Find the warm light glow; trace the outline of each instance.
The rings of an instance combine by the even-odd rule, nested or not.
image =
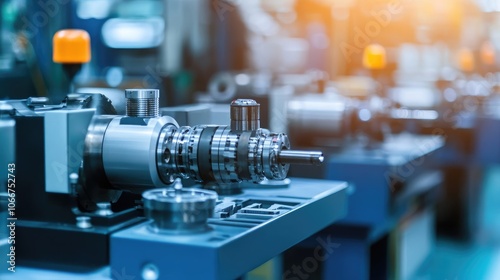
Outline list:
[[[481,45],[480,54],[481,62],[486,65],[494,65],[495,63],[496,55],[496,51],[492,43],[488,41],[486,41]]]
[[[474,54],[470,49],[466,48],[463,48],[458,51],[457,56],[457,61],[458,67],[461,71],[470,72],[474,70],[475,66],[475,61]]]
[[[367,69],[381,69],[385,68],[386,64],[386,53],[385,48],[378,44],[371,44],[366,47],[363,54],[363,66]]]

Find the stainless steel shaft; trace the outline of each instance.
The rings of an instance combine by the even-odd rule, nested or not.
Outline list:
[[[288,150],[282,150],[278,155],[278,161],[282,164],[291,164],[314,165],[320,165],[323,163],[324,159],[323,153],[318,151],[310,151]]]

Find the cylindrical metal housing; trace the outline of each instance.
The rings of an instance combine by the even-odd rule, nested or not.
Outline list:
[[[126,108],[126,112],[127,116],[132,117],[136,117],[153,118],[159,116],[159,89],[125,89],[125,96],[127,100]]]
[[[190,177],[197,181],[210,182],[216,182],[224,184],[231,184],[246,181],[261,182],[265,176],[269,179],[280,180],[285,178],[290,164],[279,162],[278,157],[279,153],[290,148],[287,136],[283,134],[275,134],[263,129],[252,131],[234,131],[226,126],[201,126],[187,127],[169,129],[168,134],[163,132],[158,149],[157,155],[159,168],[167,171],[161,173],[180,176],[186,178]]]
[[[116,188],[134,191],[141,191],[146,188],[167,186],[168,182],[161,179],[157,166],[157,147],[161,132],[169,126],[178,126],[175,120],[170,117],[152,118],[145,121],[144,125],[126,123],[127,118],[117,117],[110,122],[104,136],[102,151],[102,157],[104,169],[109,182]]]
[[[121,191],[113,188],[106,176],[102,159],[103,143],[105,134],[109,124],[117,116],[109,115],[103,115],[99,116],[95,116],[89,125],[87,135],[85,139],[85,145],[83,157],[83,167],[82,171],[84,176],[80,176],[83,181],[83,187],[87,195],[90,200],[97,203],[102,202],[116,202],[121,195]],[[100,186],[97,188],[94,186]]]
[[[247,131],[256,130],[260,128],[260,105],[255,100],[249,99],[239,99],[232,101],[230,106],[231,128],[232,131]]]
[[[155,189],[144,192],[143,196],[145,216],[153,220],[150,229],[155,232],[164,233],[181,233],[201,231],[205,230],[208,218],[212,218],[217,198],[217,194],[213,191],[193,189],[171,189]]]
[[[344,139],[351,126],[352,121],[350,117],[350,110],[348,106],[348,102],[342,97],[338,96],[329,96],[313,94],[306,95],[295,97],[288,102],[287,109],[288,132],[292,143],[300,144],[304,146],[309,146],[317,143],[313,141],[320,139],[327,139],[328,143],[331,143],[333,139]]]

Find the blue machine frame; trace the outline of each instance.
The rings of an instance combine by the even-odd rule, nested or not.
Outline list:
[[[292,179],[291,187],[272,189],[245,189],[243,194],[231,196],[230,200],[248,200],[253,203],[289,205],[290,209],[277,215],[259,215],[254,217],[233,215],[229,218],[214,218],[209,221],[210,230],[203,233],[184,235],[155,234],[148,229],[148,222],[113,234],[111,238],[111,270],[119,273],[123,272],[132,277],[144,277],[153,267],[160,279],[234,279],[253,269],[346,215],[347,206],[347,184],[343,182],[303,179]]]
[[[413,208],[419,203],[426,205],[432,204],[435,197],[437,188],[442,180],[441,174],[433,169],[435,165],[436,153],[444,144],[443,138],[439,136],[427,136],[399,135],[388,139],[379,147],[375,149],[367,149],[360,147],[352,147],[332,156],[328,162],[327,169],[325,175],[327,179],[347,181],[351,184],[349,190],[350,194],[347,216],[336,224],[321,232],[320,236],[329,235],[336,237],[332,240],[341,245],[333,255],[329,257],[325,264],[323,275],[324,279],[369,279],[372,275],[371,266],[377,270],[377,277],[387,278],[389,274],[387,268],[390,257],[389,248],[389,239],[384,239],[392,230],[396,228],[403,218],[411,213]],[[372,260],[370,253],[370,247],[378,241],[385,242],[380,245],[384,248],[377,253],[378,260]],[[428,197],[422,201],[418,202],[421,196]]]

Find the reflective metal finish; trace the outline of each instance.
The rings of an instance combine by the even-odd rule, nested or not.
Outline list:
[[[294,164],[319,165],[323,163],[324,159],[323,153],[321,152],[300,151],[288,150],[282,150],[278,155],[278,160],[283,163]]]
[[[126,108],[127,116],[134,117],[142,117],[153,118],[159,116],[159,89],[125,89],[125,96],[127,100]]]
[[[329,139],[336,138],[343,138],[348,131],[352,121],[350,115],[350,101],[343,97],[335,95],[327,95],[310,94],[296,97],[289,101],[287,107],[287,113],[288,131],[292,140],[298,142],[309,143],[316,138],[325,136]]]
[[[94,180],[98,184],[91,184],[89,192],[92,199],[97,202],[108,202],[105,190],[126,190],[139,192],[149,188],[166,186],[172,183],[175,178],[191,178],[198,182],[215,183],[219,186],[215,189],[234,189],[243,181],[259,183],[266,178],[270,180],[281,180],[286,177],[290,163],[317,164],[321,162],[321,152],[308,152],[290,151],[290,145],[287,135],[278,133],[271,133],[267,130],[258,128],[259,118],[259,104],[250,99],[241,99],[233,102],[232,118],[239,123],[236,127],[199,125],[192,127],[188,126],[178,127],[176,121],[170,117],[152,118],[122,117],[98,117],[91,126],[86,142],[86,156],[84,165],[85,177]],[[126,95],[131,98],[156,96],[154,91],[146,90],[127,91]]]
[[[158,189],[147,191],[143,194],[145,216],[153,220],[149,228],[154,232],[165,233],[179,233],[197,231],[203,231],[206,227],[208,218],[213,216],[215,205],[217,198],[217,194],[213,191],[194,189],[183,189],[179,178],[172,189]]]
[[[288,138],[285,134],[278,134],[272,133],[267,137],[265,138],[263,147],[262,158],[263,170],[264,174],[268,179],[281,180],[285,179],[289,169],[289,164],[284,163],[279,161],[278,154],[284,149],[290,149],[290,144]]]
[[[83,191],[89,200],[95,202],[116,202],[121,194],[121,190],[113,190],[111,185],[104,171],[104,165],[102,156],[103,152],[102,148],[105,134],[109,124],[116,116],[110,116],[95,116],[89,126],[85,140],[85,144],[83,158],[83,167],[80,172],[85,176],[79,176],[83,181]]]
[[[194,127],[182,127],[178,129],[171,129],[169,135],[162,132],[161,141],[158,146],[157,157],[161,158],[168,154],[170,158],[168,165],[164,160],[160,160],[162,168],[170,169],[165,173],[187,178],[191,177],[197,181],[210,182],[216,182],[220,184],[232,184],[244,181],[260,182],[265,178],[272,180],[281,180],[285,178],[289,168],[289,162],[281,161],[278,155],[284,150],[288,150],[290,146],[288,138],[285,134],[270,133],[263,128],[256,131],[234,131],[226,126],[196,126]],[[288,161],[308,164],[302,159],[303,153],[288,153],[283,157]],[[309,164],[317,163],[318,159],[314,158]],[[313,153],[312,156],[321,155],[321,152]]]
[[[230,113],[231,121],[231,130],[243,131],[256,130],[260,128],[260,105],[255,100],[249,99],[239,99],[232,101]]]
[[[142,191],[146,188],[166,186],[171,181],[165,181],[164,176],[160,176],[157,167],[157,145],[162,131],[172,126],[177,126],[176,121],[169,117],[154,118],[148,119],[144,125],[133,125],[120,122],[128,120],[126,118],[118,117],[112,120],[108,127],[104,138],[102,150],[102,155],[105,173],[108,179],[113,186],[122,189],[133,191]]]

